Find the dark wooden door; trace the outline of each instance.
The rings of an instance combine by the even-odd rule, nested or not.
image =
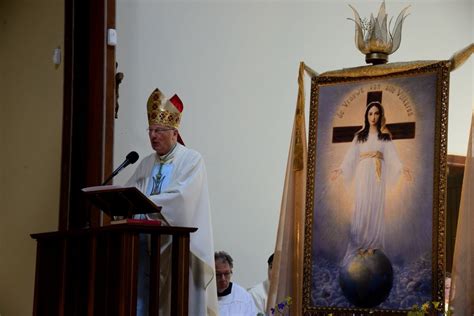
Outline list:
[[[115,0],[65,0],[65,47],[64,70],[64,102],[60,207],[59,230],[89,226],[96,227],[100,225],[100,212],[88,204],[79,190],[84,187],[101,184],[104,178],[111,173],[113,160],[115,89],[115,47],[107,44],[107,29],[115,29]]]

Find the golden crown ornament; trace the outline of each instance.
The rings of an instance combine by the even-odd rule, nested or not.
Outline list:
[[[370,20],[365,19],[361,19],[357,11],[353,6],[349,5],[354,13],[354,19],[348,18],[349,20],[353,20],[355,23],[355,43],[357,47],[366,57],[366,63],[379,64],[383,64],[388,62],[388,56],[397,50],[400,47],[402,27],[404,20],[408,15],[407,12],[410,6],[405,7],[398,16],[392,31],[389,30],[392,19],[391,18],[387,26],[387,15],[385,11],[385,1],[383,1],[380,8],[376,19],[371,13]]]
[[[183,108],[183,104],[179,97],[176,94],[168,100],[166,100],[165,96],[159,89],[155,89],[151,94],[147,102],[147,110],[149,125],[160,125],[172,128],[178,129],[180,124],[181,116]]]

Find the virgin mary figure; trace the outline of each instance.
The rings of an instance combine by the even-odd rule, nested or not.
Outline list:
[[[384,229],[386,194],[388,185],[395,184],[403,172],[408,182],[412,179],[409,170],[403,167],[394,144],[390,133],[385,125],[384,108],[378,100],[368,104],[365,111],[363,128],[357,132],[339,168],[332,171],[331,179],[334,180],[342,174],[346,186],[350,187],[354,184],[354,197],[350,229],[349,240],[341,266],[345,266],[356,254],[363,252],[372,252],[376,249],[382,250],[384,246]]]

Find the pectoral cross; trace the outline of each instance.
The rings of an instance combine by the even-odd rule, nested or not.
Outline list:
[[[416,122],[405,122],[403,123],[391,123],[386,125],[392,136],[392,140],[401,139],[411,139],[415,138],[415,132]],[[335,143],[351,142],[353,139],[356,132],[363,128],[361,124],[357,126],[349,126],[333,127],[333,133],[332,142]],[[371,91],[367,93],[367,100],[366,105],[374,101],[382,102],[382,91]]]

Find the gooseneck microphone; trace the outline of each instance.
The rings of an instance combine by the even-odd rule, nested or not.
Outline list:
[[[126,158],[124,162],[112,172],[112,174],[101,184],[104,185],[106,184],[114,177],[122,170],[130,164],[134,164],[139,158],[138,152],[132,151],[126,155]]]

